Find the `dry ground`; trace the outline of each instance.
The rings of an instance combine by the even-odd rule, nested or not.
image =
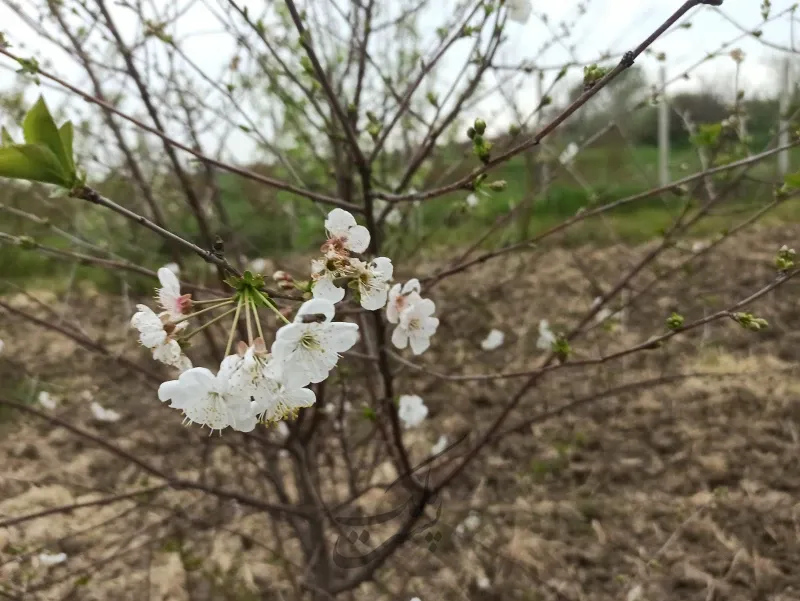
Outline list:
[[[770,330],[754,335],[727,321],[676,339],[663,347],[590,368],[568,368],[547,376],[513,415],[508,432],[444,495],[438,528],[443,537],[435,551],[410,544],[380,575],[380,583],[363,586],[353,599],[492,600],[800,600],[800,379],[795,367],[800,339],[799,285],[791,282],[751,308],[770,322]],[[195,491],[179,491],[45,517],[0,530],[0,591],[10,599],[231,600],[294,599],[288,576],[303,572],[291,542],[277,553],[274,545],[282,536],[265,517],[228,502],[211,502]],[[592,284],[606,288],[649,247],[551,251],[490,262],[431,291],[443,323],[433,348],[419,363],[449,378],[405,367],[398,374],[398,392],[422,394],[431,411],[424,426],[407,434],[415,460],[422,460],[442,432],[452,439],[484,429],[521,380],[455,380],[453,376],[531,369],[540,355],[535,347],[539,320],[547,317],[556,329],[574,324],[595,297]],[[7,341],[6,357],[0,360],[0,397],[28,395],[32,376],[60,402],[53,414],[173,473],[259,494],[259,483],[242,467],[237,484],[230,465],[245,462],[222,437],[209,438],[197,428],[182,428],[175,413],[159,405],[152,384],[54,334],[0,313],[0,337]],[[155,484],[141,469],[38,417],[5,414],[0,445],[0,519]],[[771,281],[773,252],[783,243],[796,244],[800,227],[760,229],[740,237],[642,295],[620,329],[595,328],[574,344],[577,359],[602,356],[663,332],[664,318],[677,309],[690,321],[748,296]],[[71,306],[91,335],[102,335],[113,350],[150,366],[125,331],[120,303],[83,290]],[[124,419],[112,425],[93,422],[88,407],[90,397],[123,413]],[[493,352],[482,351],[479,343],[492,326],[506,331],[506,344]],[[36,564],[40,548],[68,553],[68,562],[48,569]],[[661,277],[685,255],[675,249],[655,267]],[[632,283],[638,291],[659,277],[649,268]],[[45,311],[19,295],[11,301],[42,317]],[[354,410],[345,425],[357,432],[365,420]],[[370,512],[383,501],[366,496],[361,507]],[[659,383],[661,378],[690,373],[695,375]]]

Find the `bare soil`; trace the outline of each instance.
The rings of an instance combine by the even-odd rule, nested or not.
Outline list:
[[[493,600],[800,600],[800,381],[796,367],[800,337],[799,284],[792,280],[747,309],[770,322],[769,330],[753,334],[727,319],[675,338],[661,347],[593,366],[567,367],[548,374],[529,392],[502,430],[507,430],[442,497],[434,551],[425,540],[406,545],[372,583],[361,586],[352,599]],[[0,594],[10,599],[221,600],[294,599],[291,580],[304,572],[298,549],[264,514],[190,490],[174,490],[38,518],[0,529]],[[414,461],[424,460],[441,434],[471,441],[483,432],[526,378],[465,379],[461,376],[531,370],[542,356],[536,345],[540,319],[548,319],[555,330],[567,330],[587,311],[599,287],[606,290],[653,246],[621,247],[549,251],[495,260],[445,282],[431,290],[442,324],[431,351],[398,372],[397,393],[421,394],[431,411],[424,425],[407,433]],[[263,480],[227,434],[209,438],[206,431],[181,426],[178,414],[158,403],[154,382],[57,334],[0,312],[0,336],[7,344],[0,362],[0,398],[31,399],[33,379],[59,402],[54,411],[29,406],[76,426],[169,473],[257,496],[265,494]],[[630,308],[621,327],[595,327],[573,343],[575,360],[603,357],[665,332],[664,319],[676,310],[690,322],[745,298],[774,280],[773,256],[779,245],[797,243],[800,227],[764,228],[744,234],[667,278],[687,253],[674,248],[630,282],[634,290],[648,290]],[[159,480],[94,443],[39,417],[3,409],[0,427],[0,522],[33,512],[157,485]],[[126,328],[126,304],[83,288],[73,294],[64,324],[78,323],[113,352],[158,371]],[[98,423],[88,410],[91,399],[124,414],[118,423]],[[498,350],[482,351],[480,342],[492,327],[505,331],[506,341]],[[20,294],[6,301],[44,319],[48,312],[29,298]],[[36,559],[41,550],[68,553],[67,562],[47,568]],[[383,503],[380,495],[366,495],[359,506],[371,512]],[[356,408],[344,426],[358,432],[365,420]],[[42,291],[31,294],[58,310],[61,301]],[[378,473],[390,481],[394,473],[385,461]],[[354,392],[349,399],[357,409],[363,400]]]

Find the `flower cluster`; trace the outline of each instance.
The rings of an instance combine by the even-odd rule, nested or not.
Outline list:
[[[327,239],[322,248],[323,256],[312,261],[310,282],[297,282],[286,272],[277,272],[272,276],[280,288],[304,290],[307,300],[298,309],[290,322],[288,308],[279,308],[263,289],[264,278],[249,271],[225,281],[236,291],[231,297],[206,300],[193,300],[191,294],[182,294],[175,271],[164,266],[157,273],[161,285],[155,297],[161,310],[158,314],[146,305],[138,305],[130,324],[138,331],[140,343],[152,352],[153,358],[178,370],[178,378],[162,383],[157,394],[160,400],[183,412],[187,422],[205,425],[215,431],[230,427],[240,431],[252,431],[258,422],[277,423],[316,403],[315,393],[307,386],[326,380],[341,356],[359,341],[359,327],[354,323],[334,320],[335,304],[344,300],[347,287],[363,309],[374,311],[385,307],[388,321],[396,325],[391,340],[399,349],[410,345],[415,355],[425,352],[438,326],[434,303],[421,297],[419,282],[415,280],[389,288],[393,273],[392,260],[381,256],[368,262],[352,255],[364,253],[370,245],[370,234],[351,214],[336,208],[325,219]],[[225,355],[216,373],[205,367],[194,367],[184,351],[193,335],[230,314],[234,314]],[[283,324],[275,333],[271,346],[267,346],[258,310],[269,309]],[[217,310],[224,311],[190,332],[189,323],[195,316]],[[94,416],[101,421],[115,421],[118,415],[98,407]],[[233,342],[242,317],[246,320],[247,341]],[[403,421],[415,425],[424,418],[417,406]]]

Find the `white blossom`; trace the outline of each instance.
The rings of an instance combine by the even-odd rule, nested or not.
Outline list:
[[[280,365],[269,357],[263,347],[263,341],[259,338],[256,343],[248,348],[241,359],[235,363],[230,375],[230,389],[234,394],[253,400],[252,410],[261,421],[274,422],[295,414],[298,409],[312,406],[316,400],[314,392],[306,388],[298,387],[289,387],[284,385]]]
[[[537,348],[544,350],[550,350],[557,339],[555,335],[550,328],[548,321],[543,319],[539,324],[539,337],[537,341]]]
[[[532,6],[529,0],[506,0],[505,4],[508,10],[508,18],[513,21],[524,24],[528,21],[532,13]]]
[[[340,208],[335,208],[328,215],[325,221],[325,228],[332,246],[336,248],[340,247],[346,250],[357,253],[362,253],[368,248],[370,240],[370,234],[366,227],[357,224],[356,220],[352,214]]]
[[[0,341],[0,354],[2,354],[5,348],[5,344],[3,340],[1,338]]]
[[[600,323],[605,321],[608,319],[613,317],[615,321],[622,322],[626,316],[627,312],[625,309],[622,309],[615,311],[608,307],[604,307],[599,310],[595,317],[595,322]],[[597,297],[593,300],[592,307],[593,309],[600,305],[602,301],[602,297]]]
[[[91,402],[90,409],[94,418],[99,421],[106,422],[115,422],[121,420],[121,415],[114,410],[105,408],[96,402]]]
[[[263,274],[267,267],[267,261],[263,258],[255,258],[248,263],[248,268],[252,273],[259,274]]]
[[[404,349],[410,344],[413,354],[418,355],[426,351],[430,345],[430,338],[437,330],[439,323],[439,319],[433,316],[435,305],[431,299],[422,299],[414,303],[400,314],[399,322],[392,334],[392,342],[398,349]]]
[[[281,371],[282,384],[295,390],[312,382],[320,382],[327,378],[329,373],[337,363],[341,353],[350,349],[357,341],[358,327],[355,323],[333,322],[335,308],[332,302],[322,299],[313,299],[304,303],[297,312],[293,323],[285,325],[278,330],[275,341],[272,346],[272,353],[277,366]]]
[[[468,207],[472,208],[476,207],[479,203],[479,199],[477,195],[475,193],[471,193],[466,197],[465,201]]]
[[[165,316],[169,322],[175,322],[181,319],[191,308],[191,304],[190,295],[181,295],[180,284],[174,272],[164,266],[157,271],[158,278],[161,284],[161,288],[157,289],[157,297],[159,305],[165,310],[162,316]],[[185,321],[178,324],[178,328],[185,327],[187,323]]]
[[[180,273],[180,268],[178,264],[174,262],[166,263],[163,267],[171,271],[174,275],[178,276]]]
[[[505,338],[505,334],[501,331],[497,329],[492,329],[481,343],[481,349],[488,351],[494,350],[500,347],[503,343]]]
[[[324,413],[328,415],[332,415],[338,413],[339,408],[340,407],[333,403],[328,403],[324,409]],[[352,405],[350,401],[345,401],[343,404],[343,413],[349,413],[352,409]]]
[[[311,271],[312,277],[315,281],[312,290],[313,298],[327,300],[334,304],[339,302],[345,298],[345,289],[336,286],[334,282],[340,274],[336,271],[328,268],[328,262],[324,259],[314,259],[312,262]]]
[[[710,247],[710,241],[700,241],[696,241],[692,243],[691,249],[693,253],[698,253]]]
[[[288,426],[285,421],[278,421],[276,425],[275,431],[279,438],[284,439],[288,438],[290,432]]]
[[[229,378],[235,362],[242,359],[236,355],[231,355],[223,360],[219,373],[215,374],[206,368],[200,367],[192,368],[180,374],[178,379],[162,383],[158,392],[159,399],[163,402],[170,401],[170,407],[181,410],[189,422],[208,426],[212,430],[221,430],[228,426],[241,431],[249,431],[254,428],[257,420],[252,402],[247,398],[231,394]]]
[[[458,535],[462,535],[466,532],[472,532],[478,529],[481,523],[480,515],[476,511],[471,511],[466,518],[456,526],[455,531]]]
[[[66,561],[68,557],[66,553],[55,553],[43,552],[38,555],[38,560],[41,565],[46,566],[52,566],[57,565]]]
[[[559,157],[559,162],[563,165],[567,165],[571,163],[577,155],[579,150],[578,146],[575,142],[571,142],[564,150]]]
[[[379,257],[367,264],[361,260],[356,263],[356,270],[360,303],[363,308],[372,311],[380,309],[386,305],[389,286],[388,282],[392,279],[393,267],[391,260],[385,257]]]
[[[396,205],[387,212],[385,219],[386,223],[393,226],[401,224],[402,219],[402,214],[400,210]],[[389,204],[387,201],[380,199],[376,199],[374,203],[374,214],[376,221],[383,213]]]
[[[41,391],[38,395],[37,399],[39,404],[46,409],[51,410],[55,409],[57,405],[56,400],[46,391]]]
[[[188,359],[183,357],[180,345],[167,332],[161,317],[145,305],[137,305],[138,312],[134,314],[131,320],[131,325],[139,331],[139,340],[142,345],[152,350],[154,359],[168,365],[182,369],[186,368]]]
[[[488,577],[484,574],[480,574],[476,579],[476,585],[478,589],[483,590],[488,590],[491,586],[491,582]]]
[[[428,413],[428,409],[422,398],[416,395],[402,395],[399,399],[398,416],[404,424],[405,428],[412,428],[418,426],[424,420]]]
[[[447,448],[448,440],[447,436],[441,435],[437,441],[435,445],[433,445],[430,451],[431,455],[437,455],[442,452]]]
[[[386,307],[386,316],[388,321],[394,324],[398,323],[401,312],[413,304],[422,300],[420,296],[420,284],[417,278],[413,278],[402,285],[398,283],[391,288],[388,295],[388,303]]]

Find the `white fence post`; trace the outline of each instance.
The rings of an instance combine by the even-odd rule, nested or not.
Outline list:
[[[540,169],[539,178],[540,176],[539,188],[539,194],[543,196],[547,193],[550,174],[548,160],[540,160],[547,155],[542,144],[538,153]],[[545,121],[545,109],[542,105],[544,97],[544,72],[539,69],[537,80],[537,95],[541,107],[537,116],[537,126],[541,123]]]
[[[662,64],[660,68],[660,83],[661,95],[658,110],[658,136],[659,158],[659,181],[661,186],[666,186],[670,183],[669,162],[670,147],[669,140],[669,112],[670,108],[666,96],[666,86],[667,80],[666,71],[666,67]]]
[[[791,99],[791,90],[792,84],[791,80],[790,61],[788,57],[785,57],[782,67],[782,76],[779,106],[780,115],[779,119],[779,146],[785,146],[789,144],[790,140],[789,123],[788,119]],[[788,173],[790,166],[790,156],[788,150],[784,150],[778,154],[778,172],[781,179]]]

